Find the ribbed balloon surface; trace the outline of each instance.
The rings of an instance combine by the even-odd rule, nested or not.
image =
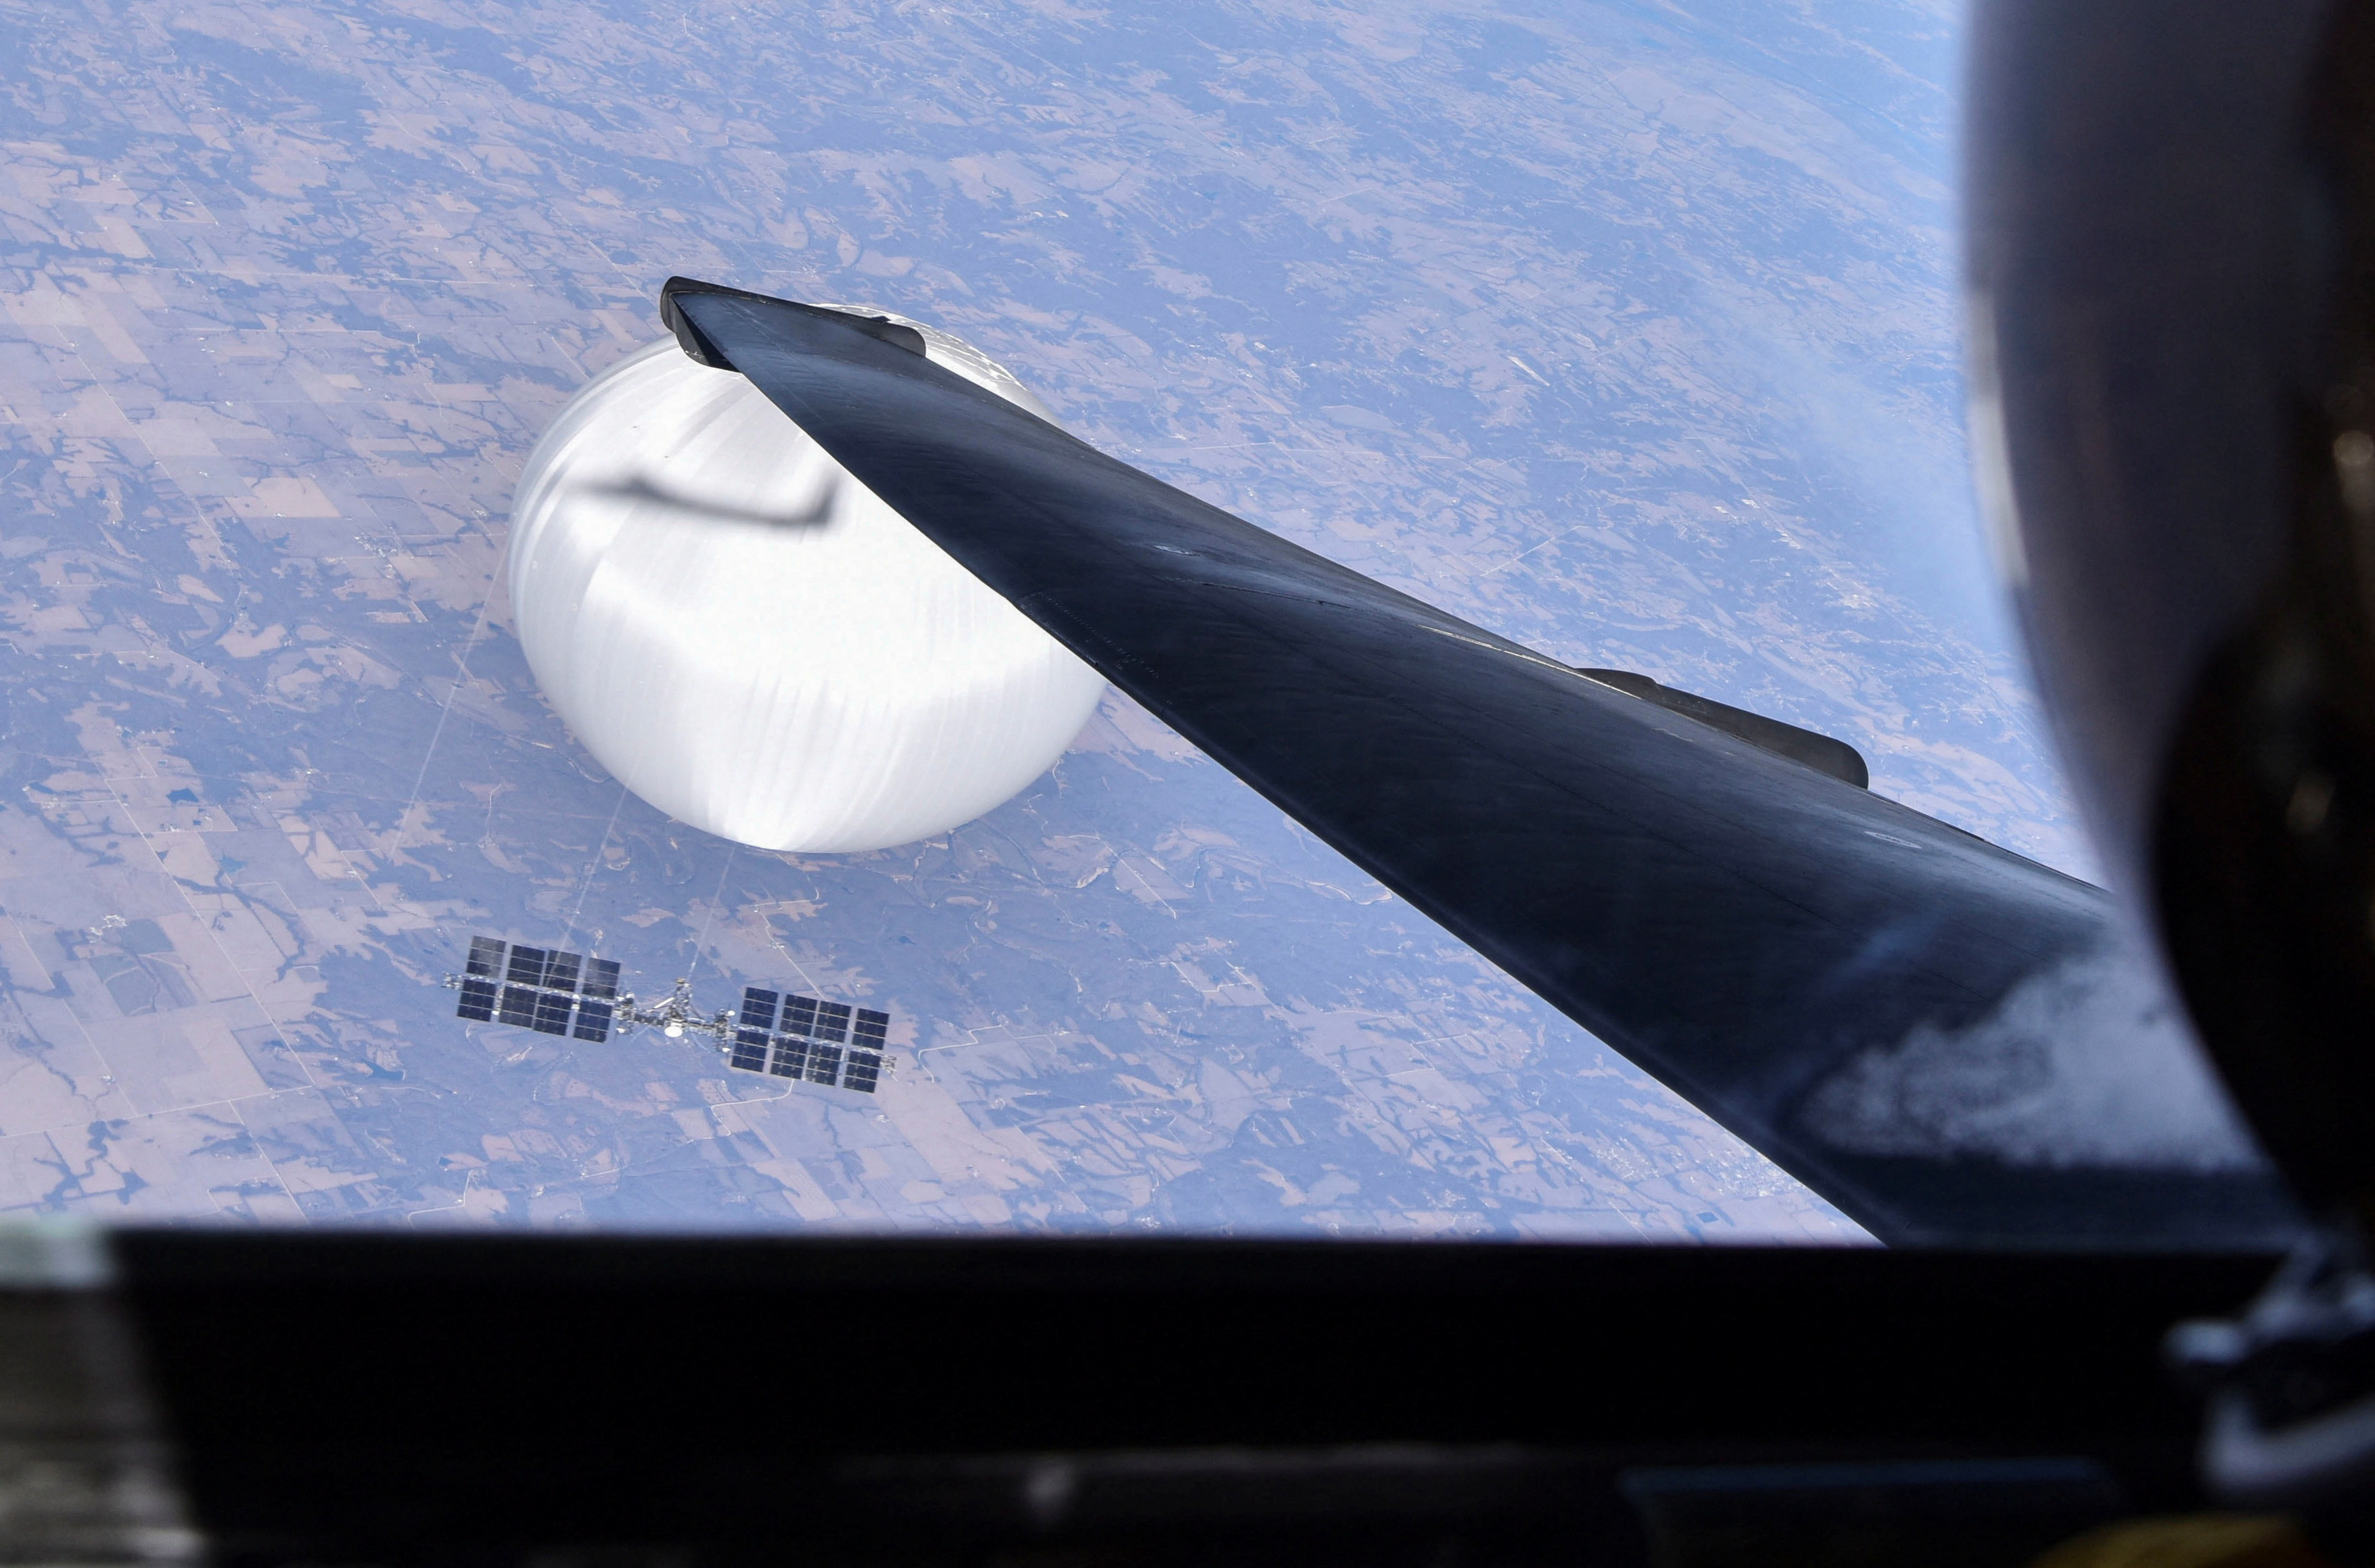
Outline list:
[[[1103,690],[1103,679],[919,534],[826,455],[739,374],[700,367],[663,339],[607,370],[567,404],[531,454],[515,493],[509,565],[518,634],[544,693],[584,745],[634,794],[677,819],[731,840],[770,849],[827,852],[881,848],[939,834],[993,809],[1049,768],[1084,725]],[[1001,369],[948,335],[923,327],[933,360],[1045,416],[1045,407]]]

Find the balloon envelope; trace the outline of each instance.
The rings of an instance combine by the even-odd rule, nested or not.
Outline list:
[[[730,840],[774,850],[857,852],[939,834],[996,808],[1047,769],[1079,733],[1103,692],[1103,679],[859,485],[739,374],[701,367],[664,338],[605,371],[566,405],[531,454],[515,493],[509,567],[518,635],[546,697],[595,757],[637,796],[675,818]],[[1045,407],[1000,368],[947,334],[923,329],[931,359],[1046,418]]]

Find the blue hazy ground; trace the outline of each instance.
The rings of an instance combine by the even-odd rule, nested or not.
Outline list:
[[[891,6],[18,3],[6,6],[0,404],[7,423],[0,653],[0,1208],[364,1222],[1210,1228],[1438,1234],[1840,1237],[1854,1228],[1120,701],[1023,797],[942,841],[850,858],[738,853],[622,796],[542,706],[516,648],[499,573],[509,487],[537,430],[585,378],[656,333],[655,289],[673,271],[804,297],[871,301],[952,327],[1010,364],[1081,434],[1263,525],[1573,663],[1623,666],[1852,739],[1885,792],[2045,859],[2086,870],[1982,560],[1963,463],[1951,253],[1956,12],[1943,4]],[[435,981],[476,932],[599,948],[649,991],[685,973],[714,1006],[749,979],[870,1000],[895,1015],[901,1069],[876,1101],[728,1075],[705,1053],[645,1036],[593,1047],[455,1021]]]

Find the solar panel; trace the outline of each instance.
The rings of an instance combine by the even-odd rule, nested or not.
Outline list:
[[[497,987],[491,980],[470,978],[463,981],[459,988],[461,994],[456,1015],[463,1019],[482,1021],[491,1021],[497,998]]]
[[[456,1009],[456,1017],[476,1021],[491,1021],[499,993],[493,978],[501,974],[508,944],[499,939],[480,937],[472,938]]]
[[[497,1021],[547,1034],[595,1043],[606,1042],[617,1019],[619,964],[567,951],[508,944],[495,937],[472,937],[464,975],[447,978],[461,992],[455,1016],[475,1021]]]
[[[809,1081],[827,1085],[833,1085],[838,1078],[843,1054],[842,1045],[818,1041],[810,1046],[807,1075]]]
[[[844,1088],[868,1094],[875,1092],[882,1062],[882,1056],[875,1052],[852,1049],[848,1055],[842,1084]]]
[[[498,1016],[501,1022],[522,1027],[533,1027],[538,993],[531,987],[507,984],[503,988],[499,998]]]
[[[819,1002],[816,1021],[810,1032],[815,1039],[840,1042],[847,1037],[851,1008],[846,1005],[830,1002]]]
[[[784,1000],[779,1033],[805,1036],[812,1033],[818,1005],[814,998],[798,996],[786,996]]]
[[[774,1043],[774,1056],[770,1070],[773,1075],[797,1079],[802,1077],[806,1069],[809,1045],[806,1040],[796,1036],[779,1036]]]
[[[767,1068],[768,1037],[763,1032],[738,1029],[735,1034],[729,1060],[730,1066],[738,1069],[753,1072],[762,1072]]]
[[[774,1027],[778,996],[774,992],[756,987],[745,987],[739,1020],[741,1028],[767,1032]]]

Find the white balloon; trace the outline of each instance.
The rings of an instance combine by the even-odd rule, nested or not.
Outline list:
[[[857,852],[942,833],[1002,804],[1050,767],[1087,722],[1103,690],[1103,679],[861,486],[739,374],[696,366],[666,338],[608,369],[566,404],[529,456],[515,493],[509,561],[518,636],[546,696],[582,743],[634,794],[675,818],[732,841],[774,850]],[[1046,408],[994,362],[949,335],[910,322],[925,334],[930,359],[1046,419]]]

